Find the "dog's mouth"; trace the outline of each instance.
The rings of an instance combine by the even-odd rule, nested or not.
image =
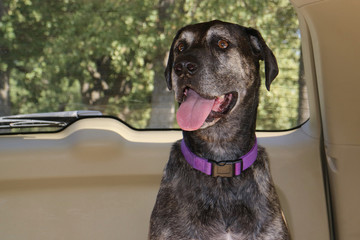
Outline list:
[[[189,131],[193,131],[199,129],[205,125],[209,126],[228,114],[232,110],[236,103],[237,99],[237,92],[230,92],[221,96],[208,98],[200,96],[197,92],[189,88],[185,88],[183,95],[183,98],[177,113],[177,121],[180,127],[184,130]]]
[[[222,117],[231,111],[235,104],[237,99],[237,93],[235,92],[231,92],[218,97],[217,97],[209,115],[205,121],[208,122],[210,122],[217,118],[221,118]]]

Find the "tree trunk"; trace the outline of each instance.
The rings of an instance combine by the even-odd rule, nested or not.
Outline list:
[[[10,90],[9,79],[10,72],[8,69],[5,71],[1,71],[0,69],[0,116],[4,116],[12,114],[11,113]],[[2,0],[0,0],[0,21],[5,13],[6,14],[4,6]],[[1,46],[0,47],[0,55],[2,56],[6,55],[8,51],[5,47]]]
[[[9,73],[7,70],[6,72],[0,71],[0,116],[4,116],[11,115],[11,111],[10,94],[9,77]]]
[[[151,116],[148,128],[172,128],[174,123],[175,109],[173,93],[167,90],[166,82],[164,76],[157,71],[154,78],[154,89],[152,95],[152,103],[151,101],[152,107]]]
[[[152,95],[152,103],[151,117],[149,123],[148,128],[173,128],[175,107],[173,94],[167,90],[167,87],[164,75],[163,73],[165,68],[165,59],[166,51],[162,51],[164,52],[159,52],[159,54],[154,60],[155,75],[154,78],[154,89]],[[158,9],[159,13],[159,19],[157,28],[159,32],[163,32],[164,30],[163,22],[169,17],[167,11],[167,10],[173,3],[174,5],[174,0],[160,0]]]

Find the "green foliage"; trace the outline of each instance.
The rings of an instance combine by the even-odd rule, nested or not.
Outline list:
[[[281,129],[293,127],[297,120],[299,59],[300,55],[300,41],[296,16],[288,0],[276,0],[268,1],[258,0],[228,1],[210,0],[206,1],[196,0],[161,0],[157,1],[123,0],[119,1],[113,0],[61,0],[53,1],[31,0],[8,0],[3,3],[6,10],[0,23],[0,47],[3,51],[0,61],[0,70],[10,73],[10,90],[12,114],[83,109],[95,109],[109,115],[117,116],[137,128],[146,128],[151,114],[151,97],[155,73],[164,71],[163,62],[175,33],[180,27],[192,23],[218,19],[256,28],[261,32],[264,38],[277,57],[280,68],[280,75],[273,83],[271,92],[262,89],[258,129]]]

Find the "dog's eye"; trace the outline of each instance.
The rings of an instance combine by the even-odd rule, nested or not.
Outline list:
[[[181,52],[185,50],[185,44],[184,43],[180,43],[177,47],[178,51],[180,51]]]
[[[218,42],[218,46],[222,49],[226,49],[229,45],[229,43],[225,40],[219,40]]]

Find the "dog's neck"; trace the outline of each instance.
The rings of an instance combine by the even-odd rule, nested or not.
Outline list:
[[[192,152],[200,157],[208,159],[212,159],[216,161],[220,161],[236,159],[250,151],[256,140],[255,132],[256,122],[256,111],[254,116],[249,119],[249,116],[239,117],[236,121],[231,121],[221,120],[213,126],[203,129],[196,130],[191,132],[183,131],[184,141]],[[237,126],[231,126],[230,122],[236,122]],[[244,115],[236,115],[240,116]]]
[[[232,160],[240,157],[250,151],[256,140],[255,132],[256,126],[257,111],[259,100],[259,91],[260,77],[256,80],[254,80],[254,84],[241,99],[241,103],[234,108],[234,112],[229,113],[227,116],[221,119],[212,126],[194,131],[183,131],[184,141],[192,152],[198,156],[207,159],[212,159],[216,161]]]

